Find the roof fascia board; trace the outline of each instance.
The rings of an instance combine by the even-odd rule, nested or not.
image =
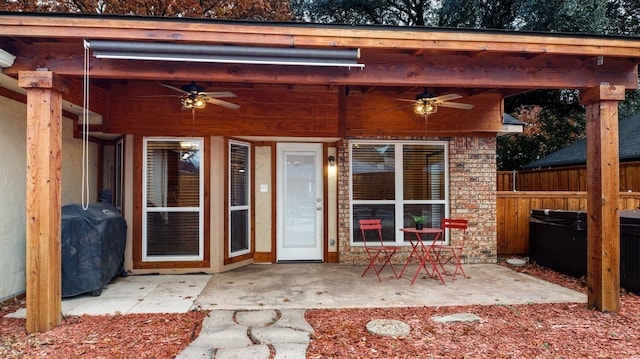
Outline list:
[[[209,22],[167,21],[114,18],[102,18],[35,16],[6,15],[0,15],[0,36],[31,37],[47,38],[51,37],[72,39],[76,38],[107,39],[212,43],[232,43],[240,45],[287,46],[348,47],[437,51],[504,52],[587,56],[628,57],[640,59],[640,40],[631,38],[558,34],[525,34],[503,31],[492,33],[471,30],[447,31],[429,28],[380,28],[306,25],[289,24]]]

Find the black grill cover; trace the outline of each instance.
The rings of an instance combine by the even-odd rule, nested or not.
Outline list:
[[[90,204],[87,210],[83,210],[79,203],[62,206],[61,242],[62,270],[62,297],[69,297],[87,293],[94,295],[100,295],[103,287],[115,277],[124,271],[124,255],[127,226],[125,221],[118,209],[109,203],[101,203]]]

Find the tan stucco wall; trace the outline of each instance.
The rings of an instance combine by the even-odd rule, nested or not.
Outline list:
[[[62,192],[62,205],[82,202],[82,140],[73,138],[73,122],[67,118],[63,119],[62,136],[63,140],[62,151],[62,178],[61,182]],[[89,203],[95,203],[98,199],[97,177],[98,155],[98,145],[90,142],[88,147],[89,153],[89,171],[88,175],[89,185]]]
[[[134,179],[133,146],[134,141],[132,135],[126,135],[124,139],[123,160],[123,196],[122,200],[123,204],[123,215],[127,224],[127,232],[124,259],[124,270],[131,271],[133,267],[132,248],[134,222],[133,221],[133,183]]]
[[[24,292],[26,287],[26,224],[25,220],[26,204],[26,104],[0,96],[0,174],[0,222],[0,272],[4,276],[0,283],[0,300],[11,297]],[[82,142],[78,139],[73,138],[73,121],[63,117],[62,126],[62,174],[61,193],[62,205],[81,202],[81,176]],[[90,142],[89,149],[90,160],[89,183],[91,202],[95,202],[97,198],[97,145]]]
[[[255,208],[255,252],[270,252],[272,249],[272,204],[273,184],[271,180],[272,176],[272,170],[271,163],[272,155],[270,146],[255,146],[255,182],[254,186],[255,190],[254,200]],[[262,191],[266,189],[266,193]]]
[[[25,118],[26,110],[25,105],[19,102],[0,97],[0,142],[1,146],[0,155],[0,204],[0,249],[0,272],[4,278],[0,281],[0,300],[25,291],[26,285],[25,279],[26,253],[25,235],[26,229],[25,215],[26,185],[26,122]]]

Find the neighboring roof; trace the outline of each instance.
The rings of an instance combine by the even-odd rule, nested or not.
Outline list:
[[[515,133],[522,133],[526,123],[521,121],[510,115],[504,112],[502,120],[502,130],[497,135],[507,135]]]
[[[503,114],[503,119],[502,123],[506,125],[519,125],[523,126],[527,124],[526,123],[522,121],[521,121],[514,117],[506,113]]]
[[[640,112],[619,121],[619,160],[622,161],[640,160]],[[541,159],[530,163],[524,166],[525,169],[556,167],[575,165],[582,165],[586,163],[586,139],[582,139],[576,143],[552,153]]]

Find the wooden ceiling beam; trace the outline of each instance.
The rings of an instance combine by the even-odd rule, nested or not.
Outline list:
[[[478,58],[485,55],[489,54],[489,53],[486,48],[481,51],[473,52],[471,52],[467,55],[471,58]]]
[[[89,103],[89,109],[98,114],[105,116],[108,114],[110,93],[109,91],[101,86],[91,84],[89,90],[91,96],[91,100]],[[67,77],[67,84],[68,86],[66,90],[63,94],[63,99],[81,107],[83,106],[83,99],[84,89],[82,77],[78,78]]]
[[[546,52],[541,52],[543,53],[532,53],[523,55],[523,57],[529,60],[534,60],[550,55]]]
[[[183,81],[210,81],[236,83],[266,83],[331,85],[390,86],[416,86],[474,88],[515,88],[519,89],[554,88],[583,88],[596,86],[603,82],[623,85],[628,89],[637,89],[638,68],[634,61],[610,58],[600,67],[574,58],[568,59],[547,57],[538,61],[514,58],[490,58],[486,55],[479,61],[474,61],[466,56],[453,55],[425,58],[413,58],[407,54],[372,54],[361,61],[366,65],[363,70],[327,67],[256,65],[192,63],[187,66],[183,63],[171,62],[91,59],[90,77],[94,79],[123,79],[134,78],[144,80]],[[28,71],[42,66],[60,75],[83,78],[82,58],[78,56],[65,57],[50,55],[36,58],[18,56],[13,67],[4,70],[5,74],[16,75],[18,71]]]
[[[377,87],[375,86],[366,86],[368,87],[364,87],[362,92],[365,94],[369,93],[375,89]]]

